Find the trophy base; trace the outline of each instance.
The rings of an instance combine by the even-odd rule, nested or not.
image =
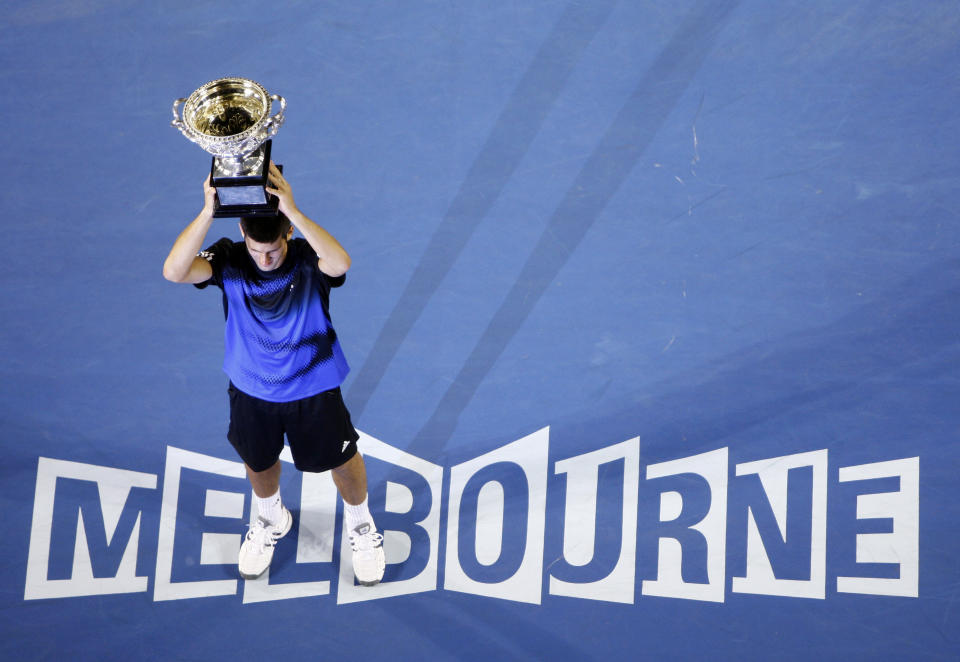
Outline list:
[[[276,198],[272,198],[271,201],[263,205],[224,205],[217,202],[213,215],[216,218],[268,217],[274,217],[278,215],[278,202]]]
[[[265,188],[269,183],[269,166],[272,141],[268,140],[253,153],[245,159],[244,163],[253,165],[238,170],[235,163],[226,163],[217,157],[213,158],[210,180],[213,187],[217,189],[214,213],[215,218],[232,217],[253,217],[274,216],[278,215],[278,199],[266,192]],[[283,166],[277,166],[281,171]]]

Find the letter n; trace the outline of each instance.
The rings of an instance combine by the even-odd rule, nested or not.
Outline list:
[[[746,563],[746,576],[732,578],[732,588],[734,592],[821,599],[825,598],[826,568],[827,484],[827,449],[738,464],[736,468],[736,476],[757,476],[760,486],[748,508]]]

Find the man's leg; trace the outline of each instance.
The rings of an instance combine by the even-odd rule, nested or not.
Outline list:
[[[367,498],[367,484],[365,466],[361,455],[358,451],[352,458],[342,465],[332,470],[332,476],[335,484],[342,498],[347,504],[356,506],[362,504]]]
[[[279,481],[282,468],[281,462],[278,460],[272,467],[260,472],[253,471],[249,465],[245,465],[247,474],[255,495],[259,514],[270,523],[280,523],[284,518],[279,486]]]
[[[257,497],[262,498],[267,498],[276,494],[279,490],[279,481],[281,473],[281,462],[278,460],[272,467],[260,472],[253,471],[249,466],[245,465],[248,478]]]
[[[240,575],[248,580],[258,577],[269,567],[272,557],[275,543],[289,531],[292,525],[292,517],[287,509],[283,507],[279,489],[279,480],[281,472],[281,463],[279,459],[272,467],[260,472],[254,471],[246,464],[246,471],[256,497],[254,506],[259,514],[252,525],[241,547],[239,561]]]
[[[279,456],[283,448],[283,426],[279,416],[278,405],[259,400],[235,388],[232,383],[228,390],[230,398],[230,423],[227,436],[245,465],[247,475],[255,496],[251,509],[251,524],[239,551],[239,570],[242,577],[252,579],[262,575],[270,565],[276,542],[288,532],[292,525],[292,515],[282,504],[279,488],[281,469]],[[250,467],[268,467],[262,471],[255,471]]]
[[[344,464],[332,470],[332,477],[345,504],[345,513],[347,521],[347,530],[353,551],[353,560],[354,572],[359,583],[365,585],[375,585],[382,579],[385,567],[385,560],[382,544],[382,537],[377,531],[367,505],[367,485],[365,465],[359,452]]]

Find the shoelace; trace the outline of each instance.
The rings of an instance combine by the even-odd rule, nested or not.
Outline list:
[[[369,532],[362,534],[358,534],[354,532],[350,532],[350,538],[351,546],[353,551],[369,551],[381,545],[383,539],[381,534],[376,532]]]
[[[262,518],[258,516],[257,522],[252,525],[249,530],[246,538],[262,548],[275,546],[276,540],[271,533],[272,525]]]

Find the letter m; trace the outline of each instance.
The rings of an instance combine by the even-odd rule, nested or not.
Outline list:
[[[37,599],[138,592],[147,591],[147,577],[136,575],[137,556],[142,510],[133,505],[141,499],[130,499],[133,488],[156,489],[157,475],[40,457],[38,464],[35,496],[29,546],[24,599]]]

